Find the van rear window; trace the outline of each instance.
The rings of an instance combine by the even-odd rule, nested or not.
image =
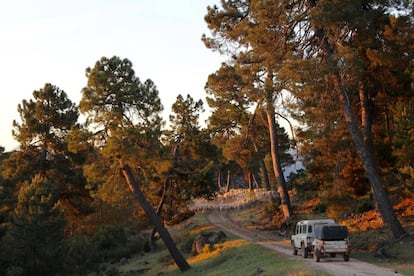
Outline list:
[[[343,240],[347,238],[348,238],[348,232],[346,226],[336,225],[322,225],[315,228],[315,238],[317,239],[329,241],[330,240]]]

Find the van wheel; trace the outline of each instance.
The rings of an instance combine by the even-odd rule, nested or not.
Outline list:
[[[320,253],[318,249],[315,249],[314,252],[313,256],[315,261],[316,262],[320,262]]]
[[[303,258],[308,258],[308,250],[304,245],[302,242],[301,247],[303,251]]]
[[[295,257],[298,253],[298,251],[294,244],[294,241],[291,241],[292,251],[293,255],[295,255]]]
[[[348,262],[350,259],[350,254],[348,253],[344,253],[343,257],[344,259],[344,261]]]

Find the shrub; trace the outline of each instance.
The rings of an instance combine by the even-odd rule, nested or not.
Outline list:
[[[189,235],[184,238],[180,244],[180,250],[183,252],[187,253],[191,253],[192,249],[192,247],[194,240],[197,235]]]
[[[271,196],[268,200],[264,208],[264,210],[266,213],[273,214],[277,212],[278,212],[280,204],[280,199],[276,196]]]
[[[126,244],[127,238],[125,231],[122,227],[118,226],[103,226],[91,237],[93,246],[96,250],[99,261],[102,262],[111,261],[120,257],[118,252],[119,248],[124,246]]]
[[[326,204],[323,203],[319,203],[315,206],[314,211],[315,211],[319,213],[325,213],[327,209]]]
[[[95,246],[92,242],[91,238],[84,234],[80,234],[71,238],[69,241],[68,249],[65,262],[65,271],[69,272],[75,275],[85,275],[90,272],[98,271],[99,256]]]
[[[374,209],[374,207],[371,201],[367,200],[362,200],[364,201],[359,201],[357,205],[356,210],[355,210],[357,214],[360,214]]]
[[[328,217],[333,218],[337,218],[341,217],[347,213],[352,213],[354,206],[354,201],[350,194],[345,191],[338,191],[326,190],[319,193],[321,204],[325,205]]]
[[[39,175],[33,178],[32,182],[22,187],[19,192],[17,205],[14,211],[13,218],[7,232],[1,241],[1,252],[0,257],[1,271],[7,270],[9,274],[15,274],[22,269],[24,274],[37,275],[53,275],[62,272],[62,268],[66,249],[64,234],[65,222],[61,209],[59,208],[57,194],[53,188],[54,183],[46,179]]]

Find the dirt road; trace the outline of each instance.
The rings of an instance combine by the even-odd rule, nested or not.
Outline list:
[[[341,257],[321,259],[320,263],[314,262],[313,258],[304,259],[299,256],[293,256],[288,241],[277,241],[269,234],[259,230],[248,230],[240,226],[233,222],[227,212],[220,212],[216,211],[208,214],[207,217],[210,222],[211,223],[225,232],[229,232],[246,240],[276,251],[280,253],[296,259],[303,260],[307,266],[311,266],[337,276],[370,276],[377,275],[381,276],[396,275],[403,275],[394,270],[380,267],[351,258],[349,262],[344,262]]]

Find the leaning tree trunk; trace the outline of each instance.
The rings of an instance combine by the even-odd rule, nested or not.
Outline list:
[[[252,173],[252,178],[254,183],[256,187],[256,189],[260,189],[261,188],[261,184],[260,186],[259,184],[256,177],[254,173]]]
[[[290,200],[286,183],[284,177],[283,171],[281,165],[279,156],[277,131],[275,119],[275,114],[272,102],[267,101],[266,113],[269,130],[271,146],[271,153],[274,173],[277,185],[277,190],[279,194],[281,201],[281,205],[285,219],[289,219],[293,215],[293,211]]]
[[[157,208],[156,213],[157,217],[160,217],[165,201],[166,197],[167,188],[169,180],[167,178],[164,183],[162,195],[161,199]],[[156,240],[155,235],[157,232],[157,228],[154,226],[151,231],[149,237],[149,244],[150,250],[153,250],[155,248],[155,244],[154,241]]]
[[[335,73],[334,76],[334,83],[335,89],[339,96],[340,101],[343,107],[345,119],[348,125],[349,130],[354,142],[355,146],[364,168],[368,176],[374,196],[375,203],[378,211],[382,217],[384,222],[392,232],[394,237],[397,238],[401,237],[407,234],[398,220],[388,196],[382,184],[378,172],[374,155],[372,148],[373,148],[372,144],[368,144],[364,141],[364,137],[360,131],[355,114],[354,114],[348,98],[348,92],[342,84],[339,73]]]
[[[174,242],[169,233],[162,223],[149,202],[146,199],[139,187],[132,174],[129,166],[123,164],[120,159],[120,168],[123,175],[130,189],[135,195],[141,206],[144,210],[148,216],[150,220],[156,228],[161,237],[175,262],[181,271],[185,271],[191,268],[190,266],[179,250],[177,248]]]
[[[362,114],[362,118],[365,125],[362,134],[357,121],[357,117],[352,108],[348,92],[342,81],[339,70],[336,63],[333,58],[333,50],[328,39],[325,35],[325,30],[319,29],[317,32],[317,36],[321,39],[322,45],[322,49],[325,54],[327,63],[330,68],[334,86],[334,89],[338,96],[343,109],[345,119],[358,154],[369,179],[374,196],[376,207],[384,222],[393,234],[394,238],[399,238],[407,234],[401,224],[398,220],[388,196],[382,184],[377,168],[373,150],[372,141],[370,138],[370,126],[368,118],[367,107],[365,102],[361,102]],[[309,3],[314,4],[314,0]],[[365,98],[360,96],[361,99]]]

